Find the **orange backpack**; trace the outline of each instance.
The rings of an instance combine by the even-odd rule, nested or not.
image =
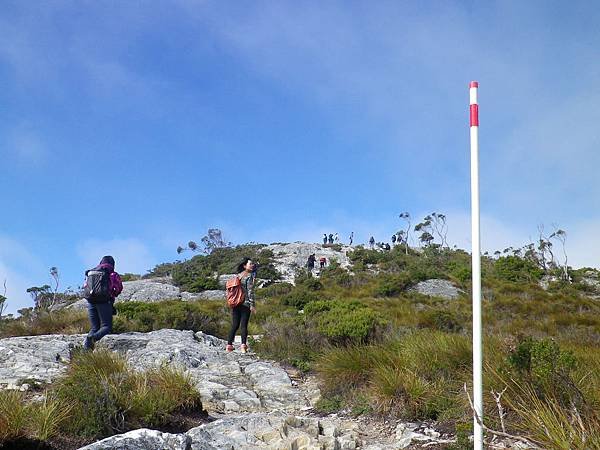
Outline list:
[[[243,289],[242,284],[240,277],[236,275],[230,279],[226,283],[226,291],[227,305],[232,309],[244,303],[245,299],[245,293]]]

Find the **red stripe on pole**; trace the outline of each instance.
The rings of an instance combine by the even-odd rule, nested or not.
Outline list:
[[[471,105],[470,106],[470,126],[479,126],[478,104],[473,104]]]
[[[478,88],[478,82],[476,81],[471,81],[469,85],[469,88]]]

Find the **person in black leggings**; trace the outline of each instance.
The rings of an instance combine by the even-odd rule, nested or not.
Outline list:
[[[237,330],[241,327],[240,331],[242,344],[241,349],[242,353],[246,353],[248,349],[247,343],[248,329],[248,324],[251,313],[256,313],[254,292],[253,285],[254,281],[253,272],[255,264],[248,258],[244,258],[238,266],[238,272],[244,294],[244,302],[232,309],[232,324],[228,338],[228,343],[226,349],[228,353],[234,350],[233,344]]]

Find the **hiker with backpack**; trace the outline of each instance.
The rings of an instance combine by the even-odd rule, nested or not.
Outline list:
[[[331,246],[334,242],[334,238],[333,234],[330,233],[328,238],[328,242]]]
[[[324,233],[323,238],[323,244],[326,245],[328,241],[328,238],[326,233]]]
[[[372,235],[369,240],[369,243],[370,249],[374,249],[375,241],[374,237]]]
[[[104,256],[101,260],[98,266],[85,272],[84,296],[88,302],[88,314],[91,326],[90,330],[84,341],[84,349],[93,351],[95,343],[107,334],[111,333],[112,329],[112,318],[116,311],[114,307],[115,298],[122,292],[123,287],[120,275],[115,270],[115,262],[113,256]]]
[[[307,260],[307,268],[309,273],[313,273],[312,272],[315,266],[316,258],[314,253],[310,255]]]
[[[244,258],[237,268],[238,274],[226,282],[226,288],[227,304],[231,310],[232,318],[232,325],[228,337],[228,342],[226,348],[227,353],[234,351],[233,344],[237,330],[241,327],[241,339],[242,343],[241,348],[242,353],[246,353],[248,349],[247,343],[248,329],[248,324],[251,313],[256,313],[253,285],[254,281],[252,274],[254,263],[248,258]]]
[[[319,260],[320,264],[320,269],[324,269],[326,264],[326,259],[325,257],[321,257]]]

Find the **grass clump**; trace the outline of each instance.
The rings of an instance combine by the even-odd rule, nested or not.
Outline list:
[[[98,350],[93,352],[82,352],[74,355],[66,375],[56,383],[55,390],[58,398],[73,405],[71,420],[65,424],[65,430],[74,435],[91,438],[98,438],[145,426],[159,426],[166,423],[173,412],[183,409],[201,409],[200,396],[189,377],[175,369],[164,366],[144,372],[135,372],[126,362],[124,358],[107,350]]]
[[[35,402],[28,401],[23,393],[18,391],[0,391],[0,444],[25,438],[37,441],[46,441],[58,434],[60,428],[66,421],[72,417],[72,409],[69,403],[59,399],[51,393],[46,392],[42,400]]]

